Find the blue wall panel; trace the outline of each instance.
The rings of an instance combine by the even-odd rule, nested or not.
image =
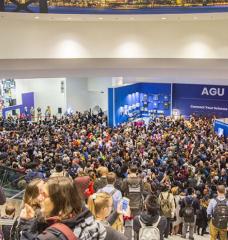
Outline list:
[[[114,126],[128,121],[132,118],[137,118],[147,116],[150,114],[150,111],[161,112],[165,115],[170,115],[170,109],[171,103],[170,105],[171,95],[171,84],[144,83],[137,83],[135,84],[119,87],[113,89],[113,93],[109,88],[109,102],[108,104],[111,109],[109,109],[109,119],[110,119],[112,113],[113,121],[109,120],[109,127],[110,126]]]
[[[208,116],[216,115],[216,117],[228,117],[228,86],[204,85],[182,84],[173,84],[173,109],[178,109],[181,115],[189,116],[194,113],[198,115],[210,115]]]

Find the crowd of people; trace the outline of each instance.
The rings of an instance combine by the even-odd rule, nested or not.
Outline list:
[[[15,182],[21,188],[25,188],[25,192],[22,209],[11,230],[11,239],[60,239],[65,240],[83,239],[133,239],[137,240],[150,239],[167,239],[171,235],[181,234],[183,238],[194,239],[194,234],[207,235],[209,226],[211,240],[216,240],[218,235],[220,240],[227,240],[228,218],[228,202],[227,198],[228,174],[228,139],[214,133],[212,119],[193,117],[187,120],[181,118],[176,120],[170,117],[156,119],[147,125],[141,125],[131,122],[112,128],[107,127],[107,118],[101,110],[96,116],[89,112],[84,114],[77,112],[73,114],[59,118],[55,117],[33,123],[26,120],[17,120],[12,123],[10,130],[0,132],[0,165],[14,169],[24,174],[24,178],[17,181],[17,176],[13,175],[11,181]]]

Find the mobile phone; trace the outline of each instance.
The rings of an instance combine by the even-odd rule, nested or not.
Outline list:
[[[122,198],[122,210],[124,214],[127,210],[129,205],[129,201],[131,201],[127,198],[126,197]]]

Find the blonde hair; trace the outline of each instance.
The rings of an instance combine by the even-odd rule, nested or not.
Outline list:
[[[178,195],[179,193],[179,187],[175,186],[177,187],[173,187],[171,190],[171,191],[173,195]]]
[[[97,171],[100,176],[107,176],[108,172],[109,172],[107,167],[102,166],[98,168]]]
[[[101,192],[103,193],[96,193],[90,196],[88,200],[88,208],[95,217],[100,213],[102,209],[109,206],[109,203],[112,199],[111,195],[105,192]]]

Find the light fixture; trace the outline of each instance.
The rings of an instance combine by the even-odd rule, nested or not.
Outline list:
[[[72,20],[72,18],[70,17],[68,17],[67,20]]]
[[[135,18],[134,17],[130,17],[130,20],[135,20]]]
[[[195,16],[194,15],[193,19],[196,20],[199,18]]]
[[[35,16],[34,19],[39,19],[40,17],[39,16]]]
[[[168,19],[165,17],[160,18],[163,20],[164,20]]]
[[[103,20],[103,17],[99,17],[98,20]]]

